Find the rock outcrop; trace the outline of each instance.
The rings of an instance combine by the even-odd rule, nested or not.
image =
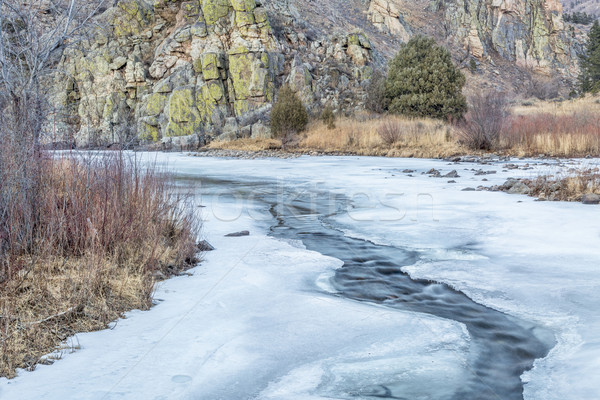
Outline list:
[[[80,125],[75,139],[79,145],[85,144],[119,142],[134,137],[149,141],[175,142],[176,146],[198,144],[208,136],[218,137],[229,119],[235,120],[253,113],[259,114],[269,107],[274,95],[276,78],[283,72],[283,56],[279,53],[267,17],[266,10],[253,0],[155,1],[152,6],[142,0],[125,0],[102,16],[106,29],[97,32],[96,37],[82,49],[68,52],[61,63],[70,77],[63,92],[57,95],[58,103],[66,108],[76,106]],[[229,137],[237,137],[245,133],[230,124]],[[64,76],[58,76],[59,82],[64,81]],[[253,122],[259,122],[260,117],[256,117]]]
[[[399,36],[401,40],[405,42],[409,40],[412,34],[412,31],[410,27],[405,21],[402,10],[407,13],[407,9],[402,1],[375,0],[371,0],[368,11],[369,15],[369,19],[379,30]]]
[[[575,55],[562,19],[562,4],[557,0],[433,0],[432,9],[440,10],[443,14],[448,35],[455,41],[464,45],[471,55],[480,58],[490,58],[496,53],[502,58],[515,62],[517,66],[548,74],[555,71],[567,74],[576,72],[576,66],[573,62]]]
[[[555,0],[189,0],[119,0],[98,18],[98,28],[88,42],[63,54],[52,88],[52,103],[57,107],[48,124],[53,134],[73,139],[79,146],[129,142],[156,143],[177,147],[195,147],[211,140],[229,140],[242,137],[270,138],[269,113],[279,87],[286,82],[297,91],[309,109],[317,113],[327,104],[340,112],[353,112],[364,108],[365,89],[375,69],[382,69],[401,44],[416,34],[427,34],[452,47],[457,55],[461,51],[485,65],[501,60],[518,69],[567,75],[573,73],[574,52],[562,23],[560,2]],[[515,75],[511,69],[505,76]]]
[[[308,40],[306,35],[286,27],[278,40],[275,36],[265,9],[259,0],[201,0],[183,1],[157,0],[152,4],[142,0],[121,0],[100,18],[104,27],[84,47],[66,52],[59,69],[54,86],[53,102],[59,112],[54,113],[51,123],[54,133],[73,137],[78,146],[117,143],[131,141],[158,142],[177,147],[198,146],[209,140],[229,140],[241,137],[270,137],[268,115],[277,87],[286,82],[298,91],[307,105],[316,107],[326,101],[337,105],[340,89],[349,88],[351,80],[359,83],[370,76],[371,47],[367,37],[359,31],[318,40]]]

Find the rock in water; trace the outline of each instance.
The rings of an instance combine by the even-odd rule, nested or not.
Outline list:
[[[199,251],[203,252],[212,251],[216,249],[209,243],[205,240],[201,240],[197,245],[198,252]]]
[[[439,170],[433,168],[426,172],[427,175],[430,175],[434,177],[440,177],[441,174]]]
[[[508,189],[508,193],[513,194],[529,194],[531,190],[530,189],[529,187],[522,182],[521,181],[517,181]]]
[[[595,205],[600,204],[600,196],[596,194],[585,194],[582,198],[582,203],[588,205]]]
[[[239,237],[248,236],[250,235],[249,231],[245,231],[247,230],[243,231],[232,233],[225,235],[225,237]]]
[[[456,170],[452,170],[452,171],[443,176],[443,177],[448,178],[456,178],[460,177]]]

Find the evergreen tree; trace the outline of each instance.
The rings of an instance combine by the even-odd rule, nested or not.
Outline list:
[[[271,114],[271,128],[273,133],[277,136],[284,137],[288,135],[293,135],[305,129],[308,122],[308,114],[301,100],[293,89],[285,84],[279,91],[277,100],[274,104]]]
[[[600,26],[597,20],[592,26],[589,33],[585,52],[580,57],[580,64],[579,87],[581,93],[597,93],[600,89]]]
[[[398,54],[391,63],[385,85],[385,94],[389,102],[389,111],[393,113],[419,117],[430,117],[444,119],[449,117],[460,118],[466,112],[467,106],[466,100],[462,93],[462,89],[465,83],[465,77],[453,64],[449,51],[436,43],[433,39],[415,35],[410,41],[403,45]]]

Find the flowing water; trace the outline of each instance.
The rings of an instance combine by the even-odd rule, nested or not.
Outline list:
[[[332,221],[333,216],[346,212],[350,206],[344,197],[325,192],[317,193],[300,192],[290,188],[275,188],[273,183],[208,181],[203,179],[203,193],[225,190],[239,198],[249,198],[271,214],[267,222],[274,237],[301,241],[308,249],[342,260],[344,264],[331,279],[331,284],[335,289],[335,295],[354,300],[377,303],[391,308],[429,314],[463,323],[469,332],[472,358],[466,368],[470,376],[461,389],[448,398],[459,400],[478,399],[493,399],[512,400],[523,399],[523,385],[520,377],[524,371],[531,369],[535,359],[545,357],[554,344],[551,333],[530,323],[476,303],[464,294],[442,283],[412,278],[402,271],[402,267],[418,262],[422,254],[410,249],[378,245],[367,241],[346,236]],[[363,388],[360,393],[356,393],[357,398],[373,399],[378,398],[403,399],[405,381],[373,385]]]

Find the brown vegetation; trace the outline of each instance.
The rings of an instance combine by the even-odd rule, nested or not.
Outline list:
[[[585,168],[577,171],[573,171],[564,176],[541,176],[533,180],[524,180],[524,182],[530,189],[530,195],[544,200],[559,201],[581,201],[584,195],[589,194],[593,194],[600,195],[600,170],[597,168]]]
[[[509,115],[509,106],[505,94],[493,91],[483,93],[479,93],[470,97],[469,102],[469,110],[464,119],[458,121],[457,128],[457,134],[459,141],[470,149],[479,150],[490,150],[496,147],[504,129],[506,128],[506,122]]]
[[[558,102],[543,102],[539,101],[507,107],[507,103],[499,94],[479,96],[464,122],[454,126],[439,120],[400,117],[374,114],[361,114],[336,120],[334,129],[329,129],[329,124],[320,120],[312,120],[305,131],[300,133],[298,143],[285,149],[290,152],[342,153],[362,155],[400,157],[424,157],[433,158],[476,153],[487,150],[515,156],[536,156],[543,154],[547,156],[570,157],[600,156],[600,101],[594,97]],[[264,140],[241,139],[236,141],[211,143],[208,148],[254,151],[281,149],[281,140]]]
[[[328,129],[326,125],[321,122],[312,122],[302,136],[296,151],[338,152],[362,155],[368,155],[398,157],[428,157],[433,158],[450,156],[464,153],[468,150],[460,146],[453,138],[452,128],[443,122],[427,119],[412,119],[390,116],[386,116],[375,119],[367,118],[346,118],[338,120],[335,129]]]
[[[573,157],[600,156],[600,113],[593,114],[586,111],[582,111],[567,115],[560,115],[545,113],[515,116],[511,118],[507,127],[500,137],[499,147],[509,153],[515,155],[525,155],[536,156],[540,154],[561,157]]]
[[[259,139],[244,138],[231,141],[216,141],[210,142],[206,148],[213,150],[231,150],[252,152],[256,152],[268,150],[280,150],[282,146],[281,140],[273,139]]]
[[[184,207],[186,196],[176,194],[167,176],[151,167],[141,167],[135,158],[129,159],[120,152],[84,157],[44,157],[14,160],[10,151],[0,151],[0,291],[0,376],[14,376],[16,367],[33,368],[41,356],[54,350],[56,346],[74,333],[104,328],[124,312],[131,309],[147,309],[150,305],[154,281],[190,266],[195,260],[198,225],[193,214]]]

